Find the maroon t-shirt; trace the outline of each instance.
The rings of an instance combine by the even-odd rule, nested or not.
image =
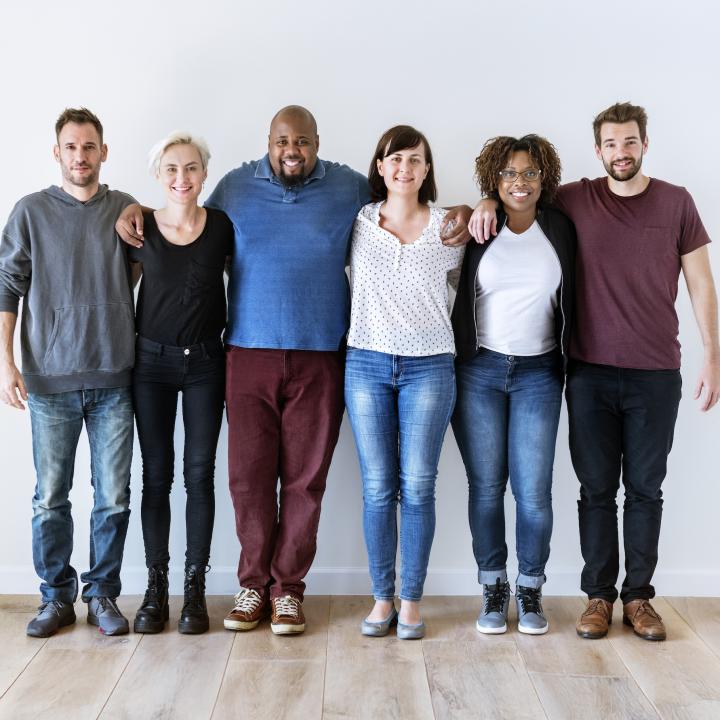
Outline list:
[[[609,191],[607,177],[591,180],[587,179],[561,186],[555,203],[575,224],[578,239],[577,264],[576,311],[570,350],[571,357],[585,362],[637,369],[676,369],[680,367],[679,323],[675,309],[681,256],[711,242],[690,195],[684,188],[651,178],[645,191],[635,196],[621,197]]]

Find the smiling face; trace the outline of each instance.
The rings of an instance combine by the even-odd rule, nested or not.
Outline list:
[[[643,142],[638,124],[635,120],[623,123],[603,123],[600,129],[600,145],[595,147],[597,157],[601,160],[606,171],[610,177],[619,182],[626,182],[635,177],[641,169],[643,156],[647,150],[647,137]]]
[[[507,213],[514,211],[518,212],[535,211],[542,190],[541,175],[531,181],[522,174],[527,170],[539,170],[527,151],[516,151],[511,154],[504,169],[518,172],[518,176],[513,180],[505,180],[500,176],[497,189],[500,199]]]
[[[269,138],[268,149],[270,163],[275,176],[286,186],[296,186],[302,184],[303,180],[309,176],[316,164],[319,145],[319,139],[312,117],[299,112],[288,112],[277,115],[271,125]]]
[[[203,168],[200,154],[197,148],[191,144],[184,143],[172,145],[166,149],[161,158],[157,176],[164,189],[168,201],[181,204],[196,203],[207,175],[207,170]]]
[[[54,148],[54,157],[60,165],[63,178],[63,185],[68,192],[74,188],[92,188],[98,185],[101,163],[107,158],[107,146],[102,143],[97,130],[91,123],[83,123],[67,122],[59,132],[57,144]]]
[[[396,151],[376,161],[378,172],[382,177],[389,195],[393,193],[408,194],[418,194],[430,169],[430,165],[426,158],[426,150],[423,142],[414,147]]]

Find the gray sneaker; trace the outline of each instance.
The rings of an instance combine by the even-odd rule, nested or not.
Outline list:
[[[38,609],[38,614],[27,624],[26,633],[30,637],[46,638],[56,633],[59,628],[65,626],[75,623],[76,617],[72,603],[63,602],[58,600],[50,600],[42,604]]]
[[[542,594],[540,588],[530,588],[517,586],[516,591],[516,600],[518,620],[518,630],[524,634],[538,635],[545,634],[549,628],[547,619],[545,618],[541,602]]]
[[[127,619],[123,616],[116,603],[115,598],[103,597],[91,597],[88,602],[88,609],[87,622],[92,625],[98,626],[101,633],[105,635],[120,635],[129,633],[129,625]]]
[[[510,592],[509,582],[502,583],[498,577],[494,585],[484,584],[483,589],[483,607],[477,619],[476,626],[477,631],[484,634],[501,634],[506,633]]]

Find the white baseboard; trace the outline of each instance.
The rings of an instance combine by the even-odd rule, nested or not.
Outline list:
[[[308,595],[370,595],[370,586],[366,567],[317,567],[312,569],[306,579]],[[713,597],[720,596],[720,572],[703,570],[687,571],[668,571],[656,572],[654,583],[658,595],[669,596],[696,596]],[[477,574],[475,568],[430,568],[425,585],[425,595],[478,595]],[[34,594],[38,592],[39,581],[31,567],[13,566],[0,567],[0,594]],[[566,569],[557,568],[550,572],[544,590],[545,595],[580,595],[579,582],[579,568]],[[237,592],[238,584],[235,567],[213,567],[207,578],[207,592],[214,595],[231,595]],[[123,594],[143,594],[148,572],[141,565],[122,569]],[[180,566],[170,568],[171,593],[182,594],[183,576]],[[510,570],[509,575],[512,581],[516,572]]]

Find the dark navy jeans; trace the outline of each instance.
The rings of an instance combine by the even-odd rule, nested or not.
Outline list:
[[[130,387],[106,389],[82,390],[52,394],[30,394],[28,401],[31,418],[33,452],[37,481],[33,502],[32,541],[35,570],[42,581],[40,588],[43,601],[58,600],[71,603],[76,600],[78,589],[77,571],[69,564],[73,548],[73,524],[69,494],[72,487],[77,445],[82,428],[85,423],[90,449],[91,473],[94,501],[90,522],[90,569],[81,575],[84,599],[91,597],[118,597],[121,589],[120,572],[129,517],[130,490],[129,485],[133,443],[133,411]]]
[[[654,597],[655,592],[651,582],[657,562],[662,508],[662,483],[665,478],[681,393],[681,378],[678,370],[638,370],[575,362],[570,365],[566,394],[569,414],[570,448],[574,468],[580,482],[579,518],[581,549],[585,564],[581,580],[582,591],[592,598],[603,598],[613,603],[618,596],[616,587],[619,571],[618,509],[616,500],[621,478],[624,486],[623,529],[626,573],[620,595],[623,602]]]
[[[133,396],[143,464],[143,488],[141,514],[147,566],[169,563],[170,495],[174,472],[174,433],[179,394],[181,393],[184,430],[183,466],[186,495],[186,564],[205,566],[209,559],[215,508],[214,483],[215,458],[224,405],[225,361],[223,344],[219,340],[186,348],[163,345],[139,337],[136,346],[136,358],[133,376]]]
[[[441,449],[455,401],[454,362],[450,354],[415,357],[393,355],[348,347],[345,375],[345,398],[358,452],[363,485],[363,522],[373,594],[376,600],[391,600],[395,592],[395,569],[398,541],[397,507],[400,503],[401,599],[415,601],[421,600],[435,528],[435,485]]]
[[[560,354],[555,351],[537,356],[509,356],[482,348],[473,359],[456,366],[458,397],[453,420],[453,429],[465,466],[469,483],[469,519],[480,584],[494,584],[498,578],[504,583],[507,579],[506,565],[508,553],[505,537],[504,499],[508,478],[516,503],[516,545],[519,569],[517,585],[539,589],[545,581],[545,566],[549,557],[553,518],[551,489],[556,440],[562,397],[563,381]]]

